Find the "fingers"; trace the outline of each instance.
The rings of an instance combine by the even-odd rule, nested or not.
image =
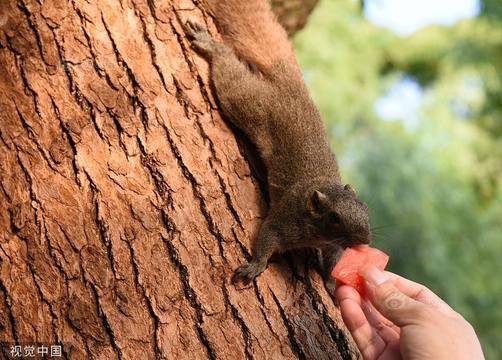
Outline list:
[[[366,292],[370,302],[365,302],[356,290],[345,285],[338,287],[335,295],[339,299],[342,316],[365,360],[372,359],[398,359],[403,355],[409,358],[419,354],[421,358],[455,358],[482,359],[483,355],[479,342],[471,326],[459,314],[454,311],[432,292],[423,286],[388,272],[383,272],[375,268],[367,268],[360,273],[365,279]]]
[[[347,299],[351,299],[360,307],[361,307],[366,319],[371,326],[378,328],[382,328],[382,324],[383,325],[392,329],[394,334],[395,333],[399,334],[400,330],[399,327],[396,326],[390,321],[381,315],[371,304],[363,300],[358,292],[353,288],[347,285],[338,285],[335,290],[335,296],[340,304]],[[342,314],[343,317],[343,311]]]
[[[336,297],[341,301],[340,306],[340,310],[344,321],[362,355],[364,359],[375,359],[382,352],[385,347],[385,343],[376,333],[367,320],[366,316],[361,306],[362,302],[359,294],[351,287],[344,285],[337,288]]]
[[[373,266],[364,270],[361,275],[365,278],[365,284],[369,300],[382,315],[398,326],[402,326],[415,323],[421,316],[417,316],[419,312],[423,315],[424,311],[429,306],[436,306],[442,302],[435,294],[423,286],[390,273],[381,271]]]
[[[340,304],[349,299],[353,301],[353,303],[361,308],[362,313],[365,317],[365,321],[369,323],[369,325],[375,329],[377,333],[387,341],[395,338],[401,330],[390,321],[384,317],[369,303],[363,300],[358,292],[353,288],[343,284],[337,291],[336,296],[339,300]],[[350,313],[351,318],[346,320],[350,322],[358,321],[358,315],[354,313]],[[347,326],[350,330],[360,324],[351,324],[351,326]],[[345,309],[342,310],[342,317],[344,314],[345,310],[351,310],[351,308]],[[386,328],[388,328],[392,331],[387,332]]]
[[[422,285],[412,281],[390,272],[384,271],[384,272],[399,290],[404,294],[412,298],[413,299],[427,304],[446,305],[446,303],[434,293],[426,287]]]
[[[370,303],[363,302],[361,307],[364,313],[369,324],[373,329],[376,334],[387,344],[395,340],[399,340],[400,329],[397,327],[390,321],[381,316],[381,315]]]
[[[358,292],[350,286],[342,285],[337,288],[336,295],[340,302],[340,308],[343,319],[355,342],[365,359],[373,359],[377,358],[383,353],[390,343],[398,343],[399,339],[399,333],[394,329],[394,325],[382,317],[373,307],[362,300]]]
[[[340,302],[340,307],[343,319],[346,324],[362,354],[365,359],[373,359],[399,353],[399,347],[401,327],[406,325],[417,324],[425,318],[438,314],[437,308],[448,311],[449,307],[443,303],[441,299],[425,287],[390,272],[383,272],[376,268],[368,268],[363,270],[361,274],[365,279],[366,291],[370,302],[365,302],[357,291],[349,286],[343,285],[337,287],[335,295]],[[436,311],[429,311],[432,305]]]

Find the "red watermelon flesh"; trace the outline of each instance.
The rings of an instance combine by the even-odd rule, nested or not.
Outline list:
[[[366,246],[356,246],[345,250],[341,257],[338,261],[331,274],[337,280],[354,288],[364,297],[365,293],[364,280],[360,274],[359,274],[361,270],[367,267],[374,266],[382,270],[384,269],[388,262],[389,256],[377,249]]]

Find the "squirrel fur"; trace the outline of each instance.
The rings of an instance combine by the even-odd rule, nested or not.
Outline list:
[[[186,24],[185,29],[194,49],[207,60],[210,66],[211,81],[223,115],[243,132],[257,148],[267,170],[267,180],[270,200],[269,211],[252,246],[252,258],[250,262],[237,268],[232,277],[232,282],[242,281],[247,284],[265,269],[269,258],[275,253],[297,248],[310,247],[321,249],[323,260],[323,275],[327,288],[333,290],[334,281],[329,275],[343,249],[349,246],[370,243],[371,237],[367,204],[358,199],[352,186],[342,184],[336,158],[330,147],[320,115],[309,94],[286,32],[278,22],[266,0],[209,0],[218,27],[223,34],[223,42],[216,42],[202,25],[191,21]]]

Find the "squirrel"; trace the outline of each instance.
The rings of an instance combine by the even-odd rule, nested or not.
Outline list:
[[[238,266],[231,279],[232,283],[241,281],[246,285],[265,270],[269,258],[274,254],[297,248],[311,247],[321,249],[323,265],[322,274],[326,286],[331,294],[335,284],[330,274],[341,253],[346,247],[371,243],[368,206],[357,197],[353,186],[342,184],[336,158],[330,147],[320,115],[310,96],[287,34],[274,15],[267,0],[210,0],[217,27],[223,31],[223,42],[216,42],[204,26],[190,20],[185,24],[185,31],[195,51],[205,58],[210,67],[210,79],[222,114],[242,132],[256,146],[266,168],[269,194],[269,211],[252,245],[252,257],[249,263]]]

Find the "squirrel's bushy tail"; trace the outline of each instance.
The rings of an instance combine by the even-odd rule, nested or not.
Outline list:
[[[218,26],[224,37],[224,41],[232,47],[238,56],[249,62],[252,66],[256,66],[259,70],[266,73],[273,63],[279,60],[285,61],[297,67],[295,58],[291,43],[284,28],[279,24],[275,15],[271,10],[270,6],[267,0],[210,0],[211,6]]]

